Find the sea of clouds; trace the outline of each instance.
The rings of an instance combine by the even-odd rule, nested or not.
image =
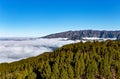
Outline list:
[[[26,39],[22,40],[8,40],[10,39],[4,40],[5,39],[0,40],[0,63],[7,62],[9,63],[10,62],[18,61],[19,60],[34,56],[36,56],[45,52],[50,52],[54,50],[55,50],[55,49],[67,44],[78,42],[79,41],[68,40],[65,38],[56,38],[50,39],[44,38],[40,38],[38,39],[30,39],[24,40]]]

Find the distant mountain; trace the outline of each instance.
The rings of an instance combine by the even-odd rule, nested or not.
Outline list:
[[[120,33],[117,37],[117,40],[120,40]]]
[[[0,37],[0,41],[20,41],[31,40],[35,40],[37,38],[27,37]]]
[[[92,37],[105,38],[117,38],[120,33],[120,30],[114,31],[108,31],[102,30],[104,31],[96,30],[81,30],[77,31],[69,31],[58,33],[48,35],[43,37],[44,38],[67,38],[73,40],[82,39],[82,37]]]

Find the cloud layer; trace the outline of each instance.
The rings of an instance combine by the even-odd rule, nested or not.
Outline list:
[[[27,40],[29,39],[25,40],[18,40],[20,41],[16,40],[18,41],[14,40],[9,40],[5,41],[7,40],[3,41],[5,40],[0,41],[0,63],[6,62],[10,62],[17,61],[21,59],[27,58],[29,57],[36,56],[42,53],[46,52],[50,52],[59,47],[64,46],[62,45],[73,43],[77,41],[74,41],[61,38],[47,39],[39,38],[41,39]]]

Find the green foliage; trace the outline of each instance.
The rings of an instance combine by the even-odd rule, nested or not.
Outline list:
[[[84,43],[80,42],[80,43],[66,45],[58,49],[53,52],[47,52],[43,54],[36,57],[33,57],[16,62],[10,63],[4,63],[0,64],[0,79],[120,79],[120,42],[118,41],[108,41],[104,42],[88,42]]]

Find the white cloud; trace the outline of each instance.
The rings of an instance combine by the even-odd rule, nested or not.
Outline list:
[[[0,41],[0,63],[7,62],[11,62],[20,60],[26,58],[39,55],[40,54],[46,52],[50,52],[59,47],[64,46],[62,45],[73,43],[77,41],[74,41],[61,38],[47,39],[39,38],[41,39],[29,40],[23,40],[19,41],[21,40],[17,41],[13,40],[7,41],[9,40],[5,41]]]

